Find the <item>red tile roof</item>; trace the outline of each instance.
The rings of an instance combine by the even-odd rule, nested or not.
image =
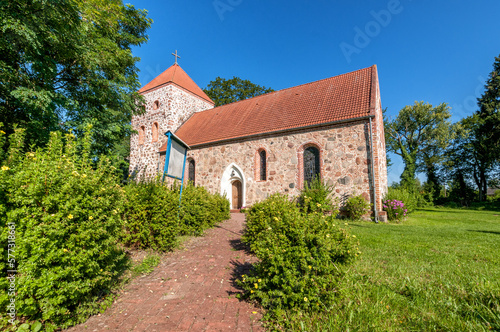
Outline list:
[[[191,147],[198,145],[291,129],[324,124],[333,122],[358,118],[374,114],[377,87],[378,81],[376,64],[372,67],[298,86],[278,91],[196,113],[192,116],[174,133]],[[164,151],[166,147],[162,147],[159,151]]]
[[[203,91],[187,74],[178,64],[174,64],[169,68],[150,82],[143,87],[137,92],[144,93],[154,89],[158,88],[167,84],[172,83],[192,93],[213,104],[213,102]]]

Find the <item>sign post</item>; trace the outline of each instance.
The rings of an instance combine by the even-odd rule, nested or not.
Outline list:
[[[181,202],[186,161],[187,151],[190,147],[174,134],[170,130],[165,133],[168,139],[165,162],[164,170],[162,180],[163,181],[165,180],[165,176],[180,180],[181,184],[179,202],[179,207],[181,206]]]

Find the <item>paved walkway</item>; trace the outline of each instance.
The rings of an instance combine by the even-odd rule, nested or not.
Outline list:
[[[260,323],[261,311],[253,306],[234,297],[239,291],[233,283],[235,276],[246,273],[250,265],[255,259],[246,253],[240,241],[241,234],[244,223],[244,214],[231,214],[231,219],[208,231],[204,237],[193,238],[184,244],[184,249],[176,251],[165,256],[158,267],[150,275],[133,280],[119,297],[113,306],[101,315],[91,317],[86,323],[73,327],[67,331],[105,331],[109,330],[122,331],[246,331],[264,331]]]

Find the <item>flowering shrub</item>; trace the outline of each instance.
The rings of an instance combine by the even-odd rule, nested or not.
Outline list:
[[[276,194],[250,208],[247,215],[247,226],[243,240],[250,244],[251,249],[260,260],[249,273],[236,282],[245,290],[243,297],[259,301],[266,309],[298,308],[316,310],[323,310],[331,305],[337,295],[339,281],[350,264],[360,254],[357,239],[346,230],[339,227],[337,218],[317,213],[303,214],[296,205],[288,201],[286,196]]]
[[[304,188],[301,192],[297,199],[297,203],[301,210],[306,213],[326,213],[328,212],[335,216],[338,214],[338,208],[336,202],[332,201],[331,195],[333,190],[333,186],[328,185],[322,182],[320,178],[316,177],[310,184],[305,183]]]
[[[0,307],[5,309],[9,300],[7,280],[7,269],[16,270],[16,308],[18,321],[36,322],[38,329],[43,321],[43,331],[49,331],[70,326],[83,321],[90,315],[98,312],[112,302],[111,289],[127,266],[126,254],[117,246],[117,235],[121,227],[120,213],[123,194],[118,182],[117,172],[104,157],[96,166],[89,157],[91,137],[88,133],[82,141],[76,142],[73,135],[66,135],[64,142],[61,133],[52,133],[48,147],[33,152],[23,153],[23,132],[19,130],[10,136],[10,150],[6,158],[1,160],[0,177]],[[7,265],[7,248],[14,249],[15,265]],[[15,239],[15,247],[7,246],[9,231]]]
[[[399,223],[400,222],[405,218],[408,212],[408,210],[403,202],[395,199],[391,199],[393,200],[387,200],[383,201],[383,210],[387,212],[387,216],[389,221],[395,221]]]

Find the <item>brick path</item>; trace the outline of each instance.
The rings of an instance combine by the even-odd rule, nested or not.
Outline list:
[[[184,249],[176,251],[165,256],[158,267],[150,275],[133,280],[113,305],[103,314],[91,317],[86,323],[71,328],[66,331],[105,331],[109,330],[132,331],[263,331],[260,321],[261,311],[248,303],[239,301],[234,295],[239,291],[233,284],[234,276],[247,272],[249,266],[254,259],[246,253],[239,239],[244,222],[244,214],[231,214],[231,219],[222,223],[218,227],[208,230],[204,237],[193,238],[184,244]]]

